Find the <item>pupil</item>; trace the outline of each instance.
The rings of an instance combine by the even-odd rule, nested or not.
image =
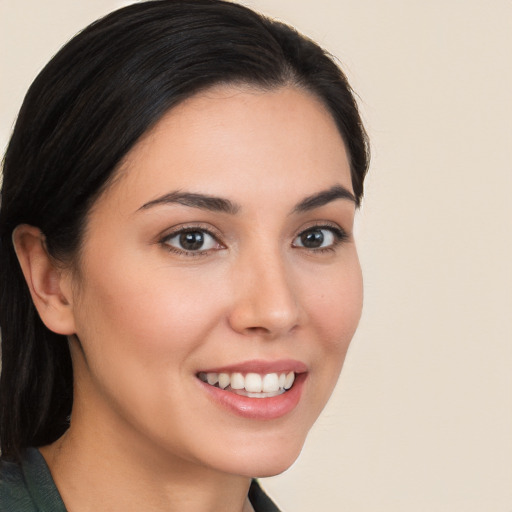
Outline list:
[[[180,243],[183,248],[187,250],[197,250],[201,248],[204,242],[204,237],[203,233],[199,232],[185,232],[180,235]]]
[[[306,233],[301,236],[301,241],[304,247],[315,248],[319,247],[323,244],[324,240],[324,236],[321,230],[311,231]]]

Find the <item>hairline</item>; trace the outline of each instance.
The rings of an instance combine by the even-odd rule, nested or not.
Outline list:
[[[278,79],[265,80],[237,78],[220,80],[216,80],[196,89],[189,94],[182,97],[173,103],[158,116],[152,122],[146,129],[134,142],[113,168],[109,176],[96,192],[89,199],[75,251],[71,254],[56,256],[57,260],[61,261],[65,268],[70,270],[73,277],[82,282],[80,269],[83,269],[83,250],[87,237],[90,216],[94,211],[96,205],[101,197],[126,176],[130,170],[128,158],[134,148],[145,141],[162,119],[176,108],[201,95],[217,89],[228,88],[237,89],[241,92],[266,93],[288,88],[303,92],[307,94],[321,105],[332,120],[344,146],[352,178],[352,158],[346,141],[338,126],[336,118],[331,111],[326,101],[319,93],[298,77],[296,73],[291,66],[287,66]],[[356,197],[356,208],[360,207],[359,198]]]

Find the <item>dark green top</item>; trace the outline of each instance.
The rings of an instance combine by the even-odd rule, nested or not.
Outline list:
[[[53,480],[46,462],[38,450],[34,448],[28,448],[20,465],[4,461],[0,463],[0,512],[66,512],[65,506]],[[276,506],[261,489],[257,481],[253,480],[250,487],[249,496],[252,505],[256,512],[280,512]]]

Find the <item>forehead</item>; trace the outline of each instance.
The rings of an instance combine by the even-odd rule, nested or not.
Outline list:
[[[238,86],[216,86],[192,97],[170,110],[134,147],[125,157],[118,172],[119,178],[107,192],[106,197],[122,192],[124,199],[143,203],[172,190],[186,190],[232,198],[240,203],[274,198],[284,201],[286,197],[308,195],[313,189],[325,189],[337,183],[352,191],[349,163],[345,146],[333,119],[321,102],[309,92],[291,87],[284,87],[270,91]]]

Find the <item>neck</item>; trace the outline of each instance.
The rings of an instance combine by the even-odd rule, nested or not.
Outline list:
[[[98,510],[111,510],[161,512],[172,510],[214,512],[221,510],[228,512],[249,512],[253,510],[247,498],[250,478],[223,473],[186,459],[163,453],[159,450],[151,450],[149,445],[141,446],[137,442],[118,435],[116,441],[110,438],[107,443],[99,431],[91,438],[86,438],[71,427],[67,433],[54,443],[40,449],[50,469],[56,485],[69,512],[90,512]]]

